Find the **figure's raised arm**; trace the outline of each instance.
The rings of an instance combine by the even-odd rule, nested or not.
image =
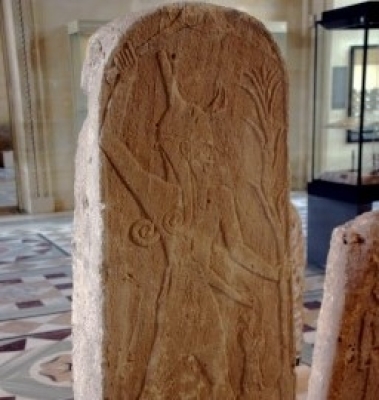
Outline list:
[[[133,195],[144,209],[146,213],[152,217],[160,218],[162,213],[166,211],[160,204],[169,203],[178,198],[180,193],[179,187],[165,181],[143,169],[125,143],[110,133],[100,141],[100,146],[106,158],[117,174],[125,186]],[[154,201],[151,200],[154,195]],[[158,202],[156,199],[160,199]]]

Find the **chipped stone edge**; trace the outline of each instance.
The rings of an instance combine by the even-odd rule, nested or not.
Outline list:
[[[314,351],[311,373],[309,381],[308,395],[307,400],[322,400],[327,399],[336,352],[341,323],[344,311],[345,303],[346,274],[347,258],[346,249],[341,247],[342,239],[348,225],[344,225],[334,229],[332,236],[330,249],[327,260],[326,274],[323,299],[318,321],[316,341]]]
[[[362,214],[338,228],[333,232],[331,248],[328,257],[324,299],[320,314],[317,332],[314,360],[312,366],[307,400],[325,400],[330,397],[330,389],[333,382],[331,381],[338,343],[338,336],[341,331],[341,324],[344,317],[346,299],[360,287],[368,273],[373,267],[373,262],[378,264],[377,252],[378,242],[379,211],[371,211]],[[354,250],[349,246],[341,246],[345,238],[350,235],[358,235],[364,237],[367,242],[365,247],[361,250],[364,257],[368,257],[369,265],[361,264],[361,255],[358,260],[353,259]]]
[[[117,20],[99,29],[90,39],[82,74],[82,86],[88,97],[88,114],[78,138],[78,148],[76,158],[74,227],[73,234],[73,281],[74,279],[72,326],[73,330],[73,366],[74,395],[76,400],[102,400],[104,396],[103,374],[104,352],[104,315],[103,310],[104,298],[103,275],[102,267],[103,261],[103,222],[100,184],[101,178],[100,174],[101,168],[99,141],[102,118],[102,91],[103,78],[106,65],[112,53],[122,38],[138,18],[136,15],[134,19],[126,18]]]

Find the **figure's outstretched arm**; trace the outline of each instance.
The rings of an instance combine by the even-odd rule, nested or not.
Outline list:
[[[230,246],[229,250],[231,258],[235,261],[253,273],[258,275],[265,279],[275,281],[279,281],[279,268],[269,263],[262,258],[257,255],[253,250],[248,247],[243,243],[235,243]]]
[[[205,272],[208,283],[212,288],[222,293],[227,297],[232,300],[246,307],[252,308],[255,307],[254,300],[252,296],[250,298],[245,294],[238,291],[231,285],[219,276],[210,268],[205,268]]]
[[[222,187],[218,192],[218,201],[220,212],[220,222],[221,228],[231,259],[249,271],[260,276],[265,279],[275,281],[279,281],[279,267],[272,264],[266,261],[257,254],[243,242],[241,231],[233,196],[230,189]]]

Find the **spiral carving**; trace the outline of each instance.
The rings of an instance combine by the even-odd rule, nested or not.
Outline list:
[[[140,219],[135,222],[131,227],[131,237],[134,243],[138,245],[143,247],[147,247],[155,243],[160,239],[160,235],[156,227],[152,221],[148,219]]]
[[[169,211],[164,215],[163,220],[163,226],[166,231],[171,234],[174,234],[181,230],[184,224],[184,217],[183,212],[180,208],[176,208],[174,209]]]

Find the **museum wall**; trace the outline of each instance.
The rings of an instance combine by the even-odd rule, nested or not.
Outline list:
[[[76,150],[77,133],[74,128],[73,92],[71,78],[72,73],[71,66],[70,41],[67,24],[75,20],[101,20],[106,21],[127,13],[130,9],[128,2],[119,0],[115,1],[85,0],[78,1],[74,0],[32,0],[36,31],[38,39],[41,57],[41,63],[40,67],[43,77],[43,87],[41,87],[41,96],[44,100],[45,116],[46,120],[45,127],[48,133],[48,144],[51,169],[52,193],[54,198],[56,211],[73,209],[73,204],[74,155]]]
[[[8,101],[6,87],[7,87],[6,76],[3,59],[4,59],[4,55],[2,43],[0,40],[0,126],[7,125],[9,122],[9,118]]]
[[[73,206],[74,159],[78,130],[75,126],[75,89],[72,84],[73,70],[72,38],[68,33],[68,24],[75,20],[94,21],[106,21],[125,14],[130,11],[135,11],[163,2],[148,0],[114,0],[106,2],[99,0],[22,0],[23,8],[29,3],[28,23],[32,25],[31,31],[29,72],[31,77],[35,77],[33,101],[37,109],[34,118],[38,118],[37,130],[40,137],[40,151],[45,152],[42,160],[37,159],[36,166],[41,166],[39,180],[46,181],[44,195],[53,201],[52,211],[72,210]],[[309,12],[311,0],[240,0],[236,2],[219,0],[214,3],[232,6],[250,13],[263,21],[278,21],[285,22],[287,26],[287,52],[288,68],[290,80],[290,130],[289,141],[293,189],[304,188],[306,182],[308,138],[309,134],[309,69],[310,29]],[[17,136],[27,134],[21,129]],[[23,203],[28,195],[26,186]],[[19,179],[24,180],[26,175],[20,174]],[[28,186],[34,186],[33,179]],[[21,204],[21,208],[28,209],[25,205]],[[37,209],[43,211],[43,205]],[[17,142],[22,143],[21,136]],[[21,106],[19,112],[23,112]]]
[[[11,151],[12,149],[12,141],[10,125],[9,114],[9,109],[8,98],[6,73],[4,60],[4,56],[2,36],[0,38],[0,168],[11,167],[13,164],[13,160]],[[1,33],[2,19],[0,14],[0,31]],[[4,179],[2,175],[1,178]],[[1,180],[0,183],[1,186]]]

